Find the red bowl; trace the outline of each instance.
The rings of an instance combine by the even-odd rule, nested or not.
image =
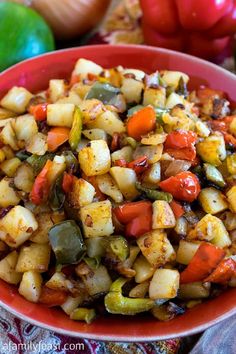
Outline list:
[[[47,88],[49,79],[56,78],[68,78],[77,59],[81,57],[93,60],[105,67],[113,67],[121,64],[125,67],[138,68],[150,72],[160,69],[180,70],[191,76],[190,86],[194,88],[201,84],[205,84],[217,89],[225,90],[232,101],[236,101],[236,80],[234,75],[210,63],[188,55],[168,50],[142,46],[112,46],[100,45],[68,49],[46,54],[20,63],[0,74],[0,97],[14,85],[24,86],[33,92]],[[42,305],[30,303],[19,295],[16,288],[0,280],[0,305],[15,315],[33,324],[70,336],[89,338],[101,340],[128,341],[147,341],[185,336],[199,332],[236,313],[236,289],[230,289],[217,298],[205,302],[189,310],[184,314],[168,322],[160,322],[149,316],[145,315],[132,317],[116,316],[110,316],[99,318],[89,325],[71,320],[59,309],[48,308]]]

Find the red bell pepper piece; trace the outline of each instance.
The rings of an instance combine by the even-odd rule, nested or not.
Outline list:
[[[230,280],[233,276],[236,276],[236,262],[231,258],[227,258],[229,259],[223,259],[213,271],[204,281],[208,282],[219,283],[225,283]]]
[[[208,29],[215,25],[226,13],[229,8],[231,8],[232,0],[207,0],[207,4],[205,0],[176,0],[180,21],[183,27],[183,28],[191,30],[198,31],[198,30],[203,31]]]
[[[50,189],[49,180],[48,182],[47,175],[52,165],[52,161],[51,160],[47,160],[47,161],[43,168],[35,180],[30,194],[30,199],[34,204],[39,205],[46,201],[48,197]]]
[[[165,148],[174,148],[179,149],[189,147],[195,144],[197,140],[197,134],[191,131],[179,130],[175,130],[177,131],[173,131],[167,135],[166,139],[164,144]]]
[[[74,178],[74,176],[66,172],[64,172],[62,183],[62,188],[65,193],[69,193],[72,189]]]
[[[41,103],[43,104],[39,104],[30,106],[29,111],[34,117],[36,121],[41,121],[46,120],[47,116],[47,107],[48,103]]]
[[[147,214],[152,213],[152,203],[149,201],[144,200],[146,201],[130,202],[126,203],[113,209],[113,212],[120,223],[126,224],[133,220],[134,218],[138,217],[144,213]]]
[[[200,281],[204,280],[218,265],[225,255],[225,251],[222,249],[211,244],[206,242],[202,242],[195,254],[188,265],[185,269],[180,275],[180,283],[188,283]]]
[[[114,161],[114,166],[125,167],[127,167],[127,163],[125,159],[119,159]]]
[[[150,212],[145,212],[132,220],[126,225],[125,230],[125,235],[128,237],[135,237],[135,238],[139,237],[148,232],[151,231],[152,227],[152,210],[148,211]]]
[[[168,135],[164,144],[165,153],[166,152],[176,159],[183,159],[187,160],[192,161],[196,158],[196,150],[194,144],[196,143],[197,137],[196,133],[195,133],[191,131],[177,130],[179,131],[174,131],[168,134]]]
[[[128,119],[127,124],[127,131],[129,136],[132,137],[137,140],[140,140],[142,136],[147,134],[153,130],[154,130],[156,123],[156,115],[154,109],[150,106],[148,106],[136,112]]]
[[[127,164],[127,167],[133,169],[137,175],[142,173],[146,170],[147,170],[149,166],[147,157],[146,156],[142,156],[131,162]]]
[[[113,152],[119,149],[120,147],[120,134],[118,133],[114,133],[112,137],[111,146],[110,145],[110,150]]]
[[[172,194],[174,198],[178,200],[182,200],[184,201],[191,202],[197,198],[199,194],[201,189],[200,186],[198,179],[194,174],[188,171],[184,172],[181,172],[174,176],[172,176],[167,179],[163,181],[161,181],[159,185],[161,189]]]
[[[50,307],[55,306],[59,306],[63,304],[66,300],[68,296],[68,294],[64,291],[60,290],[56,290],[48,288],[47,286],[43,286],[42,289],[39,299],[39,302]]]
[[[175,216],[175,218],[179,218],[180,217],[185,213],[184,209],[180,203],[174,200],[173,200],[169,203]]]

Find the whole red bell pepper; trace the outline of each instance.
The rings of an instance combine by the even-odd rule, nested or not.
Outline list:
[[[151,45],[187,52],[187,53],[208,59],[212,59],[220,53],[228,45],[230,38],[236,31],[236,0],[164,0],[140,0],[143,13],[142,25],[145,42]]]
[[[202,242],[195,254],[188,265],[185,269],[180,275],[180,283],[188,283],[200,281],[204,280],[218,265],[225,255],[225,251],[223,249],[206,242]]]

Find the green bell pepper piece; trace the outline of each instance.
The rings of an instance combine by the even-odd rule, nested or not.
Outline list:
[[[147,197],[148,198],[152,200],[163,200],[169,203],[172,201],[173,197],[170,193],[166,192],[159,191],[147,188],[142,186],[140,182],[136,182],[136,186],[137,190],[145,194]]]
[[[66,220],[54,225],[49,231],[49,240],[52,248],[54,252],[58,263],[63,264],[67,264],[76,263],[83,258],[86,249],[79,226],[75,222],[74,220]]]
[[[146,298],[130,298],[122,296],[122,288],[124,284],[129,280],[124,278],[123,278],[119,278],[112,283],[109,293],[106,295],[104,300],[106,309],[109,312],[115,314],[130,315],[134,315],[138,313],[147,311],[154,307],[155,303],[153,300]]]
[[[79,107],[77,106],[74,113],[72,127],[70,131],[69,138],[69,143],[71,147],[72,150],[76,150],[77,147],[81,139],[82,129],[83,121],[82,117],[82,113]]]
[[[42,169],[47,161],[48,160],[53,160],[53,159],[55,155],[54,153],[46,153],[45,155],[41,156],[36,155],[32,155],[25,160],[33,167],[33,169],[35,174],[37,175]]]
[[[109,246],[114,254],[118,257],[120,261],[124,261],[128,258],[129,254],[129,247],[127,241],[124,237],[120,236],[111,236],[109,239]]]
[[[95,82],[94,84],[89,91],[86,96],[85,99],[92,99],[94,98],[99,100],[105,104],[107,105],[111,105],[115,102],[114,100],[119,93],[120,93],[120,89],[109,84],[110,83],[105,83]]]

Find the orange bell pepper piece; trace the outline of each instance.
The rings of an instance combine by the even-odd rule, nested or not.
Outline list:
[[[219,283],[225,283],[230,280],[233,276],[236,276],[236,262],[231,258],[227,258],[229,259],[224,259],[218,264],[217,268],[213,270],[213,271],[204,281],[208,282]]]
[[[154,130],[156,123],[156,114],[154,110],[151,106],[148,106],[136,112],[128,119],[127,124],[127,131],[129,136],[139,141],[143,135],[145,135]]]
[[[53,151],[54,151],[61,145],[66,142],[69,138],[70,129],[65,127],[54,127],[53,129],[52,127],[48,134],[47,138],[48,150],[52,152]]]

